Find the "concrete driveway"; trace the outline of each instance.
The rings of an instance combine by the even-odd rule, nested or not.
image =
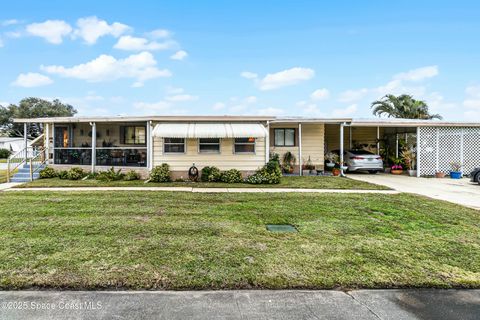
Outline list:
[[[401,192],[414,193],[436,199],[443,200],[480,210],[480,185],[472,183],[466,178],[458,180],[447,178],[440,179],[432,178],[418,178],[401,175],[383,174],[369,175],[371,174],[354,173],[356,174],[348,174],[349,178],[373,183],[386,186]]]
[[[477,319],[480,312],[480,290],[357,290],[345,292],[329,290],[309,291],[302,290],[294,291],[246,290],[242,291],[119,291],[115,292],[93,291],[0,291],[0,319],[126,319],[130,320],[143,319],[183,319],[276,319],[280,320],[295,319],[351,319],[360,320],[397,319],[445,319]]]

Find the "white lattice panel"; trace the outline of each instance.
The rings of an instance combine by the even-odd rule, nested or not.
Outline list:
[[[420,176],[431,175],[438,171],[448,173],[450,170],[450,162],[459,162],[463,164],[463,170],[464,174],[468,174],[476,167],[480,167],[480,128],[438,127],[419,127],[420,137],[420,151],[418,157],[420,165],[419,164]]]

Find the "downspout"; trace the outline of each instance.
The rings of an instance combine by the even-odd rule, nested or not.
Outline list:
[[[153,168],[153,158],[152,145],[153,147],[152,138],[152,121],[147,121],[146,125],[147,131],[147,140],[146,138],[147,144],[147,169],[150,170]]]
[[[49,162],[49,128],[49,124],[47,123],[46,122],[45,127],[44,147],[45,153],[45,160],[48,165]]]
[[[340,161],[340,175],[343,176],[344,176],[343,168],[342,168],[344,164],[344,129],[345,123],[341,123],[340,126],[340,149],[339,153]]]

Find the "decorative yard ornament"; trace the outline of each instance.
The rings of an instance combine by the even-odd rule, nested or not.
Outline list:
[[[194,162],[190,168],[189,167],[188,175],[190,180],[192,181],[196,181],[198,180],[198,176],[199,172],[196,166],[195,167],[195,163]]]

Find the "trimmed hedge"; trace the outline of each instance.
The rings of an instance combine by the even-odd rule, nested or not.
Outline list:
[[[202,182],[217,182],[221,181],[221,173],[220,169],[214,166],[207,166],[201,169],[201,176],[200,178]]]
[[[256,173],[250,176],[246,180],[246,182],[252,184],[276,184],[280,183],[281,178],[282,174],[279,162],[275,159],[272,159],[264,166],[260,169],[256,171]]]
[[[242,176],[240,171],[236,169],[231,169],[221,173],[221,175],[220,180],[225,183],[239,183],[243,182]]]

